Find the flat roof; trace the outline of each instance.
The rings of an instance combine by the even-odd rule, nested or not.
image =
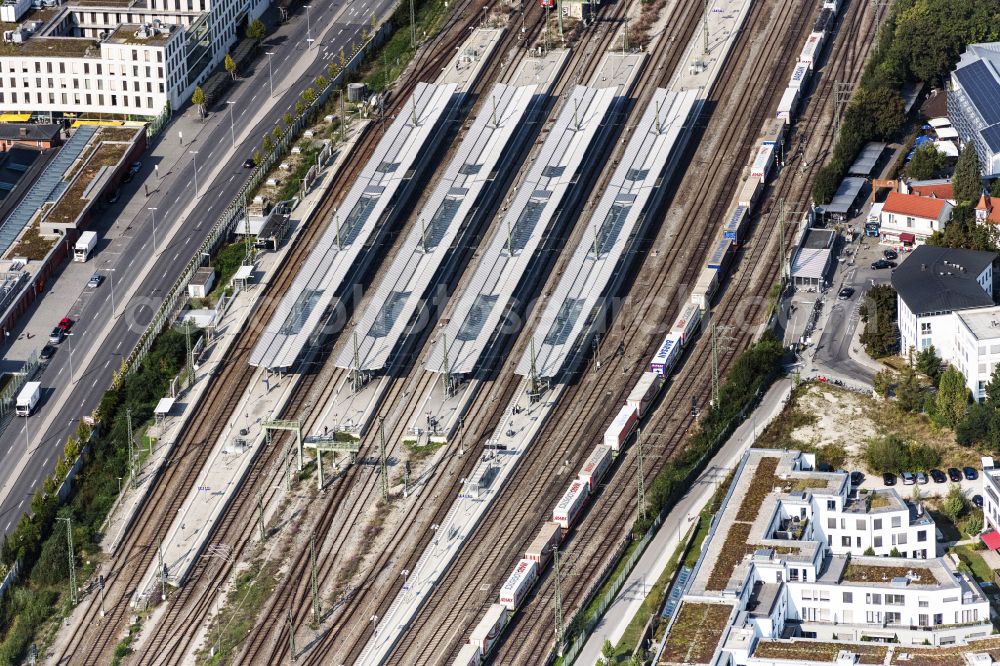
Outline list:
[[[956,314],[978,341],[993,340],[1000,338],[1000,307],[989,307],[960,311]]]
[[[272,369],[289,368],[294,364],[345,280],[353,271],[358,259],[382,218],[450,104],[456,86],[418,83],[414,92],[381,140],[353,186],[332,217],[289,290],[285,294],[251,354],[250,365]]]
[[[855,202],[861,190],[867,182],[865,178],[855,177],[847,177],[840,184],[830,203],[821,207],[825,213],[847,214]]]
[[[170,39],[172,32],[179,27],[177,25],[161,22],[160,29],[153,29],[151,25],[133,24],[122,24],[108,37],[107,41],[119,44],[150,45],[163,45]],[[137,35],[143,28],[147,28],[147,34],[144,38]]]
[[[618,269],[621,258],[640,221],[646,212],[661,178],[665,178],[668,165],[676,164],[678,147],[684,145],[691,113],[699,93],[694,90],[678,93],[658,88],[632,134],[623,156],[590,218],[569,262],[548,301],[532,337],[534,344],[526,349],[516,369],[517,374],[529,375],[533,364],[539,376],[550,378],[560,373],[576,347],[592,313]]]
[[[866,177],[870,176],[887,145],[886,143],[878,142],[869,142],[864,147],[849,169],[848,174],[856,176]]]
[[[420,305],[433,277],[447,257],[458,234],[474,211],[480,195],[492,181],[502,155],[520,129],[537,91],[536,85],[515,87],[497,83],[485,97],[479,113],[422,209],[418,212],[409,232],[353,329],[337,359],[337,367],[368,371],[380,370],[386,367],[411,318]]]
[[[429,371],[468,374],[473,370],[501,322],[514,293],[530,265],[550,223],[577,174],[584,166],[584,158],[619,93],[616,87],[598,89],[577,85],[565,101],[557,118],[506,212],[495,228],[470,280],[430,352],[424,367]]]
[[[99,43],[93,39],[78,37],[64,37],[30,36],[21,43],[5,42],[0,42],[0,56],[65,57],[96,57],[100,55]]]

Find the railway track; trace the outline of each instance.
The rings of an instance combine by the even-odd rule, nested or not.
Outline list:
[[[53,663],[107,663],[118,637],[123,633],[130,610],[131,597],[154,558],[157,543],[164,538],[174,515],[203,467],[208,455],[256,370],[249,365],[249,354],[278,303],[278,298],[265,299],[247,332],[242,335],[220,372],[212,378],[206,398],[199,406],[160,479],[143,503],[141,513],[129,535],[105,567],[106,616],[101,617],[99,599],[95,594],[84,600],[83,618],[76,624],[62,647],[52,651]],[[327,195],[316,219],[322,222],[311,225],[296,241],[284,266],[268,289],[279,294],[288,288],[295,276],[294,268],[304,261],[323,228],[334,202],[342,198],[365,162],[364,155],[370,154],[379,139],[373,125],[369,125],[354,148],[354,154],[361,156],[350,160]],[[397,112],[420,77],[440,70],[440,63],[451,57],[454,44],[450,42],[432,58],[432,49],[425,50],[414,66],[415,75],[402,83],[389,113]],[[257,479],[273,462],[274,455],[262,454],[251,471],[251,479]],[[246,493],[240,493],[220,527],[231,527],[233,507],[246,505]],[[176,619],[181,613],[170,608],[166,616]],[[154,638],[155,647],[165,650],[164,641]],[[186,590],[177,600],[190,600],[191,592]],[[204,572],[207,566],[200,562],[194,573]],[[174,652],[166,651],[165,656],[173,656]],[[472,7],[472,0],[463,5]],[[182,642],[184,636],[174,636]]]
[[[581,604],[592,586],[576,582],[598,580],[615,548],[627,538],[627,527],[634,515],[630,498],[634,495],[638,461],[631,450],[598,500],[601,504],[600,520],[584,520],[577,529],[570,546],[572,562],[562,590],[568,618]],[[740,270],[740,280],[733,280],[714,313],[715,319],[731,324],[738,322],[758,323],[767,299],[759,298],[778,277],[778,212],[773,206],[771,213],[761,217],[755,235],[738,259],[749,275]],[[798,127],[818,128],[832,113],[830,99],[834,81],[856,80],[867,50],[853,47],[859,43],[869,44],[877,22],[869,15],[871,7],[865,3],[855,1],[844,13],[821,85],[799,122]],[[515,639],[506,642],[497,658],[503,663],[524,663],[552,642],[554,583],[548,574],[534,599],[517,625]],[[682,447],[692,418],[683,411],[679,420],[676,414],[661,409],[655,411],[645,429],[667,440],[647,449],[646,460],[652,463],[643,472],[648,484]],[[670,390],[673,395],[696,395],[701,405],[708,400],[710,384],[699,370],[710,366],[710,346],[703,339]],[[771,199],[808,196],[812,178],[823,162],[814,158],[806,171],[784,172],[772,187]],[[720,366],[724,369],[753,338],[754,326],[746,325],[735,328],[739,331],[727,349],[720,353]],[[831,124],[820,131],[822,147],[832,146]],[[794,229],[789,229],[785,241],[789,241]]]
[[[492,512],[489,523],[501,528],[480,531],[475,543],[487,544],[482,548],[466,548],[459,556],[460,560],[451,570],[457,572],[468,562],[476,563],[475,572],[455,582],[456,593],[451,586],[453,575],[448,575],[442,585],[442,591],[436,595],[437,605],[447,608],[447,617],[443,619],[431,611],[432,601],[414,624],[423,628],[433,628],[435,638],[426,647],[437,645],[451,635],[458,634],[464,637],[464,631],[453,631],[454,618],[465,613],[452,610],[473,604],[474,611],[471,615],[477,616],[493,600],[491,593],[499,582],[497,575],[504,575],[509,567],[495,566],[496,562],[516,560],[519,552],[547,516],[552,504],[565,484],[559,477],[568,478],[576,468],[577,463],[590,449],[589,445],[575,446],[579,438],[585,441],[595,439],[590,433],[601,432],[609,409],[623,400],[630,383],[625,380],[615,387],[606,382],[599,386],[588,387],[589,393],[579,397],[572,388],[562,402],[571,406],[564,417],[555,418],[540,437],[540,442],[558,440],[563,443],[557,452],[539,449],[532,454],[533,459],[549,461],[548,468],[558,467],[552,461],[570,460],[570,464],[558,466],[559,472],[548,475],[531,475],[529,488],[521,484],[508,488],[503,499],[509,500]],[[623,338],[607,342],[605,349],[624,343],[628,349],[641,348],[634,357],[637,364],[644,365],[663,330],[637,325],[651,315],[654,298],[648,298],[633,310],[635,324],[623,332]],[[690,255],[697,258],[683,275],[694,273],[689,268],[700,267],[700,259],[717,229],[714,220],[700,240],[698,246]],[[664,276],[658,285],[642,285],[645,293],[652,295],[684,280],[670,271],[660,270],[658,274]],[[551,636],[551,613],[546,613],[523,624],[532,627],[536,633]],[[398,652],[400,663],[414,663],[427,653],[419,650]],[[760,123],[749,122],[751,134],[740,146],[741,153],[748,155]],[[722,210],[727,205],[735,186],[729,186],[718,195]],[[611,377],[632,368],[622,368],[619,362],[616,367],[605,369],[600,376]],[[664,261],[670,261],[679,253],[680,247],[675,239],[675,246],[668,249]],[[486,571],[492,579],[477,587],[477,572]],[[534,643],[521,649],[534,657],[542,653]],[[629,525],[630,518],[619,522],[602,515],[606,524]],[[730,144],[718,154],[740,154]],[[537,521],[524,526],[522,518],[526,515],[533,515]],[[647,334],[645,344],[635,344],[641,331]],[[738,49],[731,62],[738,62],[743,49]],[[512,655],[504,654],[499,661],[507,664]],[[719,89],[730,87],[725,78]],[[718,179],[704,178],[699,182],[708,183]],[[537,489],[549,485],[548,493]],[[603,409],[597,404],[603,401],[608,404]],[[605,353],[605,358],[614,358],[613,353]],[[664,315],[655,321],[669,321]],[[504,550],[506,544],[519,546]],[[688,202],[683,208],[689,209],[692,204]],[[449,655],[453,648],[442,652]],[[796,30],[804,35],[799,25]],[[686,432],[688,427],[682,427],[681,432]],[[510,641],[524,645],[523,641]],[[773,73],[771,79],[779,80]],[[474,607],[478,598],[479,608]],[[588,413],[597,415],[588,418]],[[529,469],[540,469],[532,465]]]

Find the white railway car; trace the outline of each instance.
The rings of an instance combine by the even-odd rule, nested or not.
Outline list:
[[[703,310],[707,310],[715,293],[718,288],[719,278],[719,270],[716,268],[705,267],[702,270],[691,294],[691,302]]]
[[[802,50],[799,57],[799,62],[806,64],[812,69],[815,69],[818,60],[822,49],[824,33],[810,33]]]
[[[787,126],[785,121],[779,118],[770,118],[765,120],[759,138],[761,144],[775,146],[776,148],[780,147],[783,143]]]
[[[743,240],[743,234],[747,222],[749,218],[747,206],[737,205],[730,213],[723,227],[723,237],[738,243]]]
[[[647,408],[662,387],[663,383],[662,375],[651,371],[642,374],[639,380],[630,393],[626,401],[626,405],[634,408],[639,418],[644,416]]]
[[[552,521],[557,523],[566,531],[572,528],[578,515],[585,505],[589,497],[589,490],[587,484],[575,478],[553,510]],[[503,597],[500,602],[503,603]]]
[[[680,336],[671,333],[667,335],[659,348],[650,365],[650,371],[661,376],[669,375],[678,359],[683,346]],[[604,442],[607,443],[607,435]]]
[[[762,183],[766,181],[774,164],[775,152],[773,145],[760,145],[751,164],[749,179],[757,179]]]
[[[482,663],[483,655],[482,651],[476,646],[470,643],[468,643],[462,646],[456,658],[453,663],[453,666],[478,666]]]
[[[822,5],[824,9],[831,9],[835,15],[839,10],[839,0],[825,0]]]
[[[777,109],[776,117],[789,123],[793,122],[796,117],[799,99],[799,89],[794,87],[788,87],[785,90],[779,102]]]
[[[811,66],[808,64],[799,62],[794,68],[789,80],[788,87],[798,89],[802,93],[810,80]]]
[[[619,451],[634,428],[638,419],[638,416],[635,409],[627,405],[623,405],[620,410],[606,430],[604,436],[604,444],[612,448],[615,452]]]
[[[598,445],[592,452],[581,469],[578,474],[578,480],[586,484],[590,493],[593,493],[596,485],[601,481],[612,461],[612,449],[605,445]]]
[[[494,603],[488,609],[482,619],[473,630],[468,643],[478,649],[481,658],[489,654],[501,635],[507,624],[509,613],[508,608],[500,603]]]
[[[748,209],[752,209],[756,203],[762,189],[762,185],[759,179],[748,178],[744,183],[737,197],[737,201],[738,205],[747,207]]]
[[[521,604],[537,578],[537,563],[527,559],[521,559],[507,579],[501,587],[499,597],[499,604],[511,611],[515,611]]]
[[[551,558],[553,550],[557,547],[562,535],[562,530],[560,525],[552,520],[544,523],[538,534],[530,545],[525,554],[526,559],[537,562],[540,569],[543,569]]]
[[[686,346],[694,336],[700,326],[702,310],[696,305],[692,303],[687,303],[683,307],[670,332],[680,336],[682,346]]]

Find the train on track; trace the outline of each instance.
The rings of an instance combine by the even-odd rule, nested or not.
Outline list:
[[[788,126],[795,120],[794,107],[783,112],[784,97],[776,115],[765,121],[745,172],[746,176],[721,222],[718,234],[690,294],[649,364],[604,433],[602,443],[596,446],[553,509],[550,521],[544,523],[537,536],[501,587],[497,602],[491,605],[454,662],[455,666],[478,666],[484,662],[500,638],[511,617],[518,609],[552,558],[553,552],[572,530],[620,451],[636,431],[640,422],[676,367],[684,350],[699,333],[704,319],[739,247],[744,240],[750,217],[770,176],[783,161],[783,149]],[[828,32],[832,31],[839,8],[839,0],[826,0],[790,79],[789,87],[796,86],[795,103],[804,95],[814,64],[826,42]],[[544,6],[555,7],[555,0],[541,0]]]

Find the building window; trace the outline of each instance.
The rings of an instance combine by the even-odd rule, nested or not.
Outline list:
[[[920,542],[925,542],[927,539],[927,531],[925,530],[921,530],[917,532],[917,541]]]
[[[904,605],[904,595],[900,594],[885,594],[885,601],[886,605],[891,605],[900,606]]]
[[[849,536],[842,536],[842,546],[848,548],[852,547],[851,546],[851,537]]]
[[[897,528],[901,527],[901,517],[897,516],[891,519],[891,525],[893,528]]]
[[[928,626],[928,622],[929,616],[926,614],[918,614],[918,626]]]
[[[833,511],[831,510],[836,510],[836,504],[835,500],[827,500],[827,509]]]
[[[853,603],[853,593],[851,592],[844,592],[843,591],[842,596],[843,603]]]
[[[836,527],[836,519],[834,518],[828,518],[827,525],[828,525],[828,529],[835,529]]]
[[[885,612],[885,620],[887,624],[894,625],[900,624],[901,620],[901,613],[897,612]]]
[[[880,536],[875,536],[873,539],[873,546],[874,548],[878,548],[882,546],[882,537]]]
[[[860,519],[856,521],[856,529],[859,531],[864,531],[865,529],[865,521]]]
[[[921,322],[921,334],[931,334],[931,322]]]
[[[943,624],[943,614],[938,613],[933,615],[933,624],[935,625],[939,625]]]
[[[881,605],[882,601],[881,600],[882,595],[878,593],[866,593],[866,603],[869,605]]]
[[[873,528],[876,530],[881,530],[882,528],[882,518],[878,518],[873,520]]]
[[[799,581],[799,574],[798,576],[799,570],[796,568],[789,568],[789,581]]]

